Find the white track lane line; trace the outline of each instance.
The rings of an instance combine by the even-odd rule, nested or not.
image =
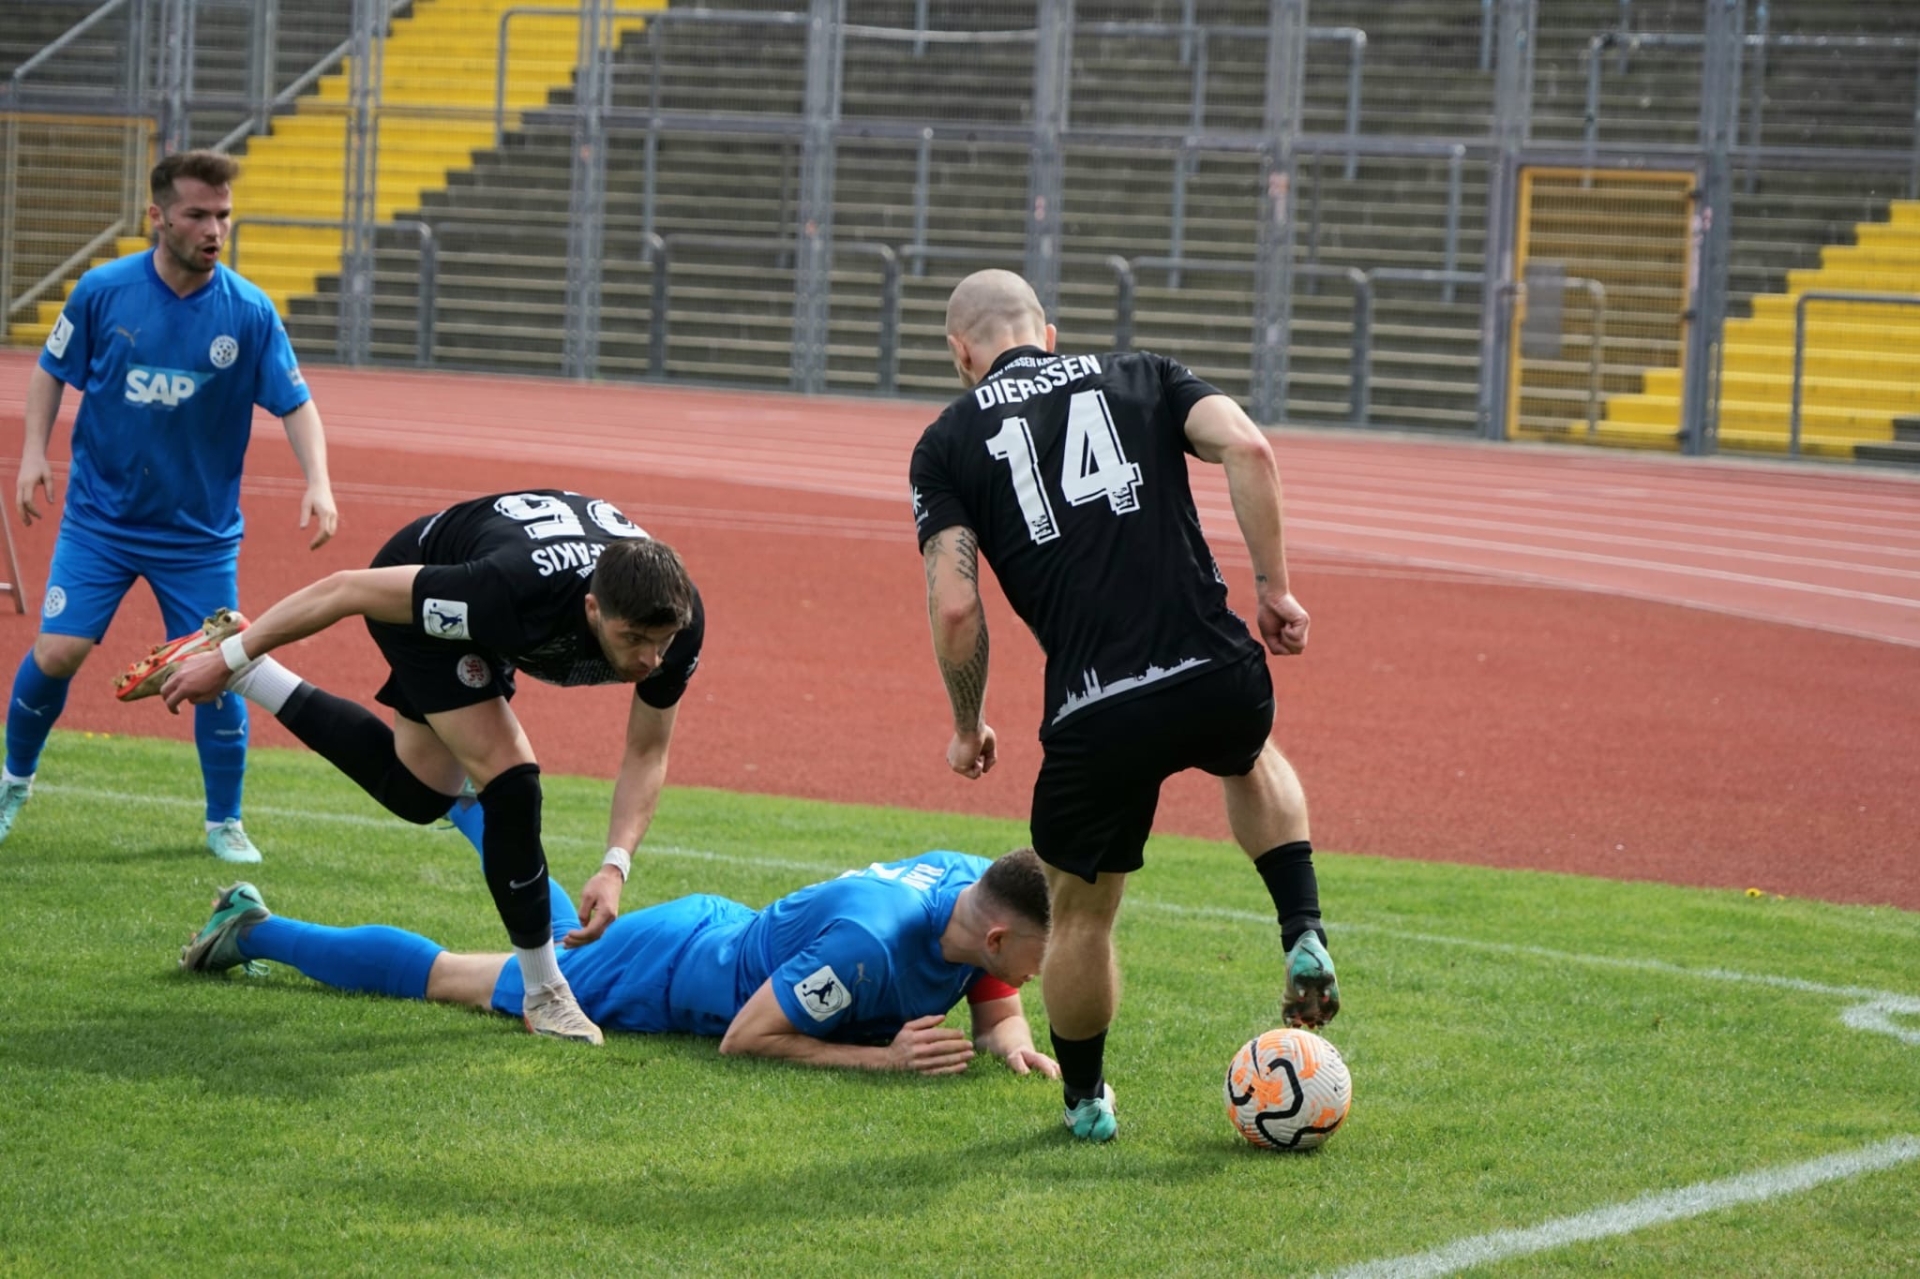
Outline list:
[[[1644,1195],[1626,1203],[1547,1221],[1531,1228],[1503,1230],[1465,1238],[1427,1252],[1360,1264],[1333,1273],[1330,1279],[1425,1279],[1578,1243],[1613,1237],[1739,1205],[1763,1202],[1804,1192],[1830,1182],[1882,1171],[1920,1159],[1920,1138],[1903,1136],[1801,1163]]]
[[[1428,546],[1436,544],[1541,559],[1629,569],[1649,573],[1717,581],[1880,604],[1903,609],[1920,609],[1920,598],[1908,598],[1828,586],[1822,584],[1644,559],[1455,536],[1432,532],[1399,531],[1327,521],[1294,518],[1287,521],[1292,527]]]

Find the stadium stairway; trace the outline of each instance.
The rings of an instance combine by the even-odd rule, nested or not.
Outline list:
[[[382,174],[381,212],[432,223],[441,249],[434,360],[452,366],[558,374],[561,363],[570,131],[563,112],[537,110],[537,92],[498,148],[467,139],[474,161],[437,184],[425,173],[409,206]],[[752,116],[799,112],[802,47],[743,24],[664,44],[662,106],[742,114],[739,134],[660,138],[651,229],[661,233],[791,237],[798,167],[794,143],[754,132]],[[1257,160],[1243,152],[1193,156],[1181,238],[1173,240],[1172,159],[1163,149],[1069,149],[1061,324],[1071,341],[1102,346],[1114,326],[1114,281],[1103,254],[1247,263],[1254,250],[1259,202]],[[1449,173],[1444,158],[1359,158],[1350,175],[1337,138],[1345,126],[1346,52],[1335,42],[1311,45],[1305,119],[1323,154],[1302,156],[1296,202],[1298,259],[1321,267],[1442,266]],[[1427,140],[1486,136],[1492,77],[1478,69],[1480,0],[1314,0],[1312,22],[1366,30],[1361,134]],[[976,141],[933,148],[926,241],[983,255],[968,262],[934,261],[904,281],[901,391],[943,395],[953,386],[938,335],[945,288],[965,266],[1022,260],[1026,150]],[[792,268],[781,250],[729,252],[689,246],[675,253],[667,373],[675,378],[783,387],[790,353]],[[1463,430],[1473,427],[1481,302],[1475,290],[1381,285],[1375,300],[1372,417],[1377,424]],[[1762,174],[1735,196],[1735,302],[1776,289],[1862,218],[1884,216],[1889,174]],[[1020,123],[1026,95],[982,95],[982,83],[1026,83],[1029,55],[1014,45],[905,55],[899,43],[849,41],[843,116]],[[1251,276],[1190,266],[1139,271],[1135,341],[1175,350],[1235,394],[1249,386]],[[631,127],[611,138],[599,370],[607,377],[647,372],[651,270],[643,261],[643,135]],[[1087,34],[1075,40],[1074,123],[1188,125],[1189,73],[1174,42]],[[1794,141],[1803,116],[1839,144],[1885,143],[1913,86],[1870,74],[1835,96],[1831,64],[1779,56],[1768,68],[1768,141]],[[1347,420],[1352,306],[1343,280],[1300,279],[1288,414],[1297,421]],[[1545,144],[1577,143],[1584,127],[1586,42],[1619,24],[1619,0],[1560,0],[1541,8],[1534,137]],[[913,146],[848,139],[834,187],[836,239],[902,246],[913,238]],[[1697,92],[1673,61],[1646,54],[1607,68],[1601,138],[1690,139],[1697,126]],[[873,388],[879,278],[871,257],[837,254],[827,375],[834,390]],[[416,347],[416,265],[408,235],[382,230],[376,266],[375,359],[411,362]],[[1260,128],[1264,41],[1214,41],[1204,122],[1243,131]],[[1800,4],[1775,3],[1774,30],[1902,30],[1912,11],[1863,0]],[[320,262],[318,285],[291,297],[288,320],[302,349],[321,355],[333,345],[338,283]],[[491,88],[489,58],[400,105],[458,123]],[[1485,173],[1464,165],[1455,266],[1480,268]],[[614,103],[631,111],[647,106],[651,53],[646,40],[627,39],[617,55]],[[1179,20],[1182,0],[1079,0],[1078,21]],[[1651,359],[1649,341],[1609,340],[1603,356],[1609,394],[1635,390]],[[1018,5],[935,3],[935,27],[1015,27]],[[1698,5],[1641,0],[1632,13],[1642,29],[1699,31]],[[850,0],[852,22],[910,28],[914,0]],[[1262,0],[1199,0],[1201,22],[1264,26]],[[343,102],[337,86],[264,139],[254,149],[310,129]],[[299,213],[338,206],[338,187],[303,189]],[[731,12],[793,10],[793,0],[736,0]],[[561,81],[573,55],[570,37],[551,68]],[[423,16],[451,0],[421,0]]]
[[[470,164],[473,151],[493,141],[496,52],[502,15],[515,0],[417,0],[408,16],[396,19],[384,47],[376,151],[375,218],[389,223],[397,211],[418,205],[424,192],[445,185],[449,171]],[[245,275],[264,290],[285,315],[292,297],[314,293],[321,276],[339,271],[342,234],[337,228],[275,225],[274,219],[328,219],[343,207],[350,66],[344,63],[264,135],[248,139],[236,222],[235,255]],[[577,56],[578,22],[570,17],[541,15],[512,29],[504,97],[510,127],[527,107],[544,104],[555,87],[569,82]],[[63,304],[63,296],[40,304],[37,322],[16,325],[10,338],[21,345],[42,342]],[[117,254],[145,250],[149,240],[129,237],[115,243]],[[616,24],[616,31],[637,30],[643,20],[627,18]],[[656,0],[637,0],[627,7],[660,7]]]
[[[1818,300],[1808,304],[1800,448],[1810,454],[1885,461],[1920,462],[1920,308]],[[1910,295],[1920,302],[1920,201],[1893,202],[1888,221],[1860,224],[1852,244],[1825,247],[1818,268],[1788,271],[1785,291],[1754,297],[1750,315],[1727,323],[1721,384],[1720,440],[1725,447],[1784,452],[1790,443],[1795,317],[1801,296],[1812,291],[1834,291]],[[1611,398],[1600,436],[1608,442],[1677,447],[1681,383],[1678,369],[1650,371],[1643,392]]]
[[[560,372],[569,136],[563,117],[538,114],[411,214],[436,225],[442,251],[434,359],[454,366]],[[1172,241],[1170,160],[1164,151],[1068,150],[1061,324],[1072,340],[1103,345],[1114,324],[1114,281],[1102,254],[1247,262],[1255,240],[1258,164],[1244,153],[1195,156],[1181,244]],[[1314,24],[1367,28],[1362,133],[1407,137],[1485,135],[1491,79],[1477,69],[1480,6],[1473,0],[1324,0],[1312,6]],[[1350,179],[1336,142],[1318,160],[1303,157],[1297,209],[1299,259],[1327,267],[1442,266],[1448,172],[1443,160],[1361,158]],[[785,386],[790,352],[792,270],[781,252],[675,251],[667,375],[734,384]],[[1399,426],[1471,429],[1477,388],[1479,296],[1464,287],[1446,302],[1432,286],[1382,286],[1375,300],[1372,399],[1374,421]],[[741,134],[659,139],[653,229],[660,233],[790,237],[798,166],[792,144]],[[988,123],[1023,119],[1025,99],[981,100],[980,83],[1026,81],[1025,56],[994,46],[962,55],[933,46],[909,60],[898,43],[852,39],[845,68],[846,122],[882,116]],[[662,106],[757,115],[798,113],[802,47],[745,24],[664,43]],[[1251,281],[1242,271],[1140,272],[1135,341],[1180,351],[1231,392],[1249,389]],[[981,142],[933,149],[927,242],[1017,266],[1022,256],[1025,149]],[[642,135],[613,132],[599,367],[605,377],[647,372],[651,269],[642,263]],[[1073,116],[1076,123],[1185,125],[1189,78],[1172,42],[1083,35],[1076,41]],[[1772,286],[1859,215],[1856,194],[1764,175],[1737,226],[1736,291]],[[1299,421],[1347,420],[1352,307],[1343,281],[1303,279],[1296,296],[1289,415]],[[835,238],[903,246],[912,236],[912,147],[847,140],[835,184]],[[1618,22],[1618,0],[1569,0],[1544,12],[1543,44],[1557,41],[1565,56],[1543,68],[1539,136],[1577,139],[1583,122],[1585,41]],[[837,256],[827,375],[833,389],[859,391],[875,386],[878,277],[869,258]],[[904,282],[899,389],[943,396],[952,384],[938,334],[946,284],[969,263],[936,261]],[[1264,70],[1261,41],[1215,42],[1206,123],[1257,130]],[[414,354],[412,257],[399,236],[383,244],[376,355],[408,361]],[[1307,126],[1325,141],[1345,128],[1345,50],[1316,42],[1306,89]],[[1484,172],[1465,165],[1456,267],[1479,268]],[[615,105],[645,109],[650,50],[629,41],[616,64]],[[331,281],[296,304],[295,333],[317,343],[330,337],[338,304]],[[1079,21],[1178,20],[1181,4],[1080,2]],[[1608,343],[1605,384],[1610,392],[1637,387],[1647,343]],[[853,0],[849,20],[875,26],[912,26],[912,0]],[[1260,26],[1268,15],[1259,0],[1212,0],[1197,11],[1202,22]],[[1018,25],[989,6],[935,6],[934,25],[944,29]],[[1645,61],[1618,79],[1620,111],[1660,68]],[[1699,23],[1685,6],[1641,6],[1647,25]],[[1694,127],[1698,106],[1680,99],[1664,112],[1683,132]],[[781,0],[743,0],[731,10],[790,10]]]

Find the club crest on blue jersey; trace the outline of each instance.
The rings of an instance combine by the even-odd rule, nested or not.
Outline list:
[[[135,365],[129,368],[126,377],[125,402],[138,406],[174,408],[191,398],[214,375],[178,370],[153,368]]]
[[[237,340],[229,335],[222,334],[214,339],[209,349],[209,358],[217,369],[226,369],[234,363],[239,354],[239,345]]]

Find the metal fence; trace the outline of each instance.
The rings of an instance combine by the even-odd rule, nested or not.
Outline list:
[[[1447,429],[1505,438],[1517,419],[1518,371],[1533,357],[1565,419],[1531,412],[1537,433],[1587,439],[1617,433],[1694,450],[1775,446],[1765,426],[1720,433],[1722,400],[1779,395],[1779,450],[1801,451],[1801,415],[1792,388],[1745,381],[1753,342],[1805,346],[1769,298],[1829,284],[1808,274],[1862,222],[1900,227],[1891,202],[1920,196],[1920,17],[1863,0],[1708,0],[1704,7],[1589,0],[766,0],[697,7],[632,0],[447,0],[422,8],[397,0],[58,0],[8,4],[0,279],[10,337],[31,342],[78,269],[142,234],[142,173],[155,153],[203,144],[242,155],[235,258],[277,300],[305,357],[916,395],[946,392],[939,311],[956,275],[987,263],[1025,271],[1071,344],[1140,343],[1174,350],[1268,421]],[[1522,175],[1551,166],[1593,173],[1681,168],[1697,175],[1696,215],[1683,243],[1686,357],[1648,358],[1632,317],[1643,301],[1574,247],[1522,277]],[[1557,362],[1526,355],[1551,321]],[[1603,256],[1612,237],[1604,220],[1581,232]],[[1888,243],[1876,270],[1907,261]]]

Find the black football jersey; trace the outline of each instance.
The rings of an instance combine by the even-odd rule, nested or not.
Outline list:
[[[648,536],[610,502],[561,490],[527,490],[479,498],[451,506],[430,520],[420,533],[422,567],[413,584],[414,623],[430,638],[470,642],[509,662],[514,668],[544,682],[564,686],[620,682],[588,624],[584,603],[598,556],[614,540]],[[704,610],[696,589],[691,623],[673,638],[659,667],[636,686],[637,696],[662,710],[678,702],[697,664],[704,634]]]
[[[955,525],[970,527],[1015,610],[1031,628],[1048,657],[1042,738],[1081,711],[1263,653],[1229,607],[1225,584],[1202,533],[1188,481],[1185,421],[1191,407],[1217,390],[1171,359],[1144,352],[1063,356],[1026,346],[1003,354],[980,384],[956,401],[922,434],[909,471],[919,542]]]

